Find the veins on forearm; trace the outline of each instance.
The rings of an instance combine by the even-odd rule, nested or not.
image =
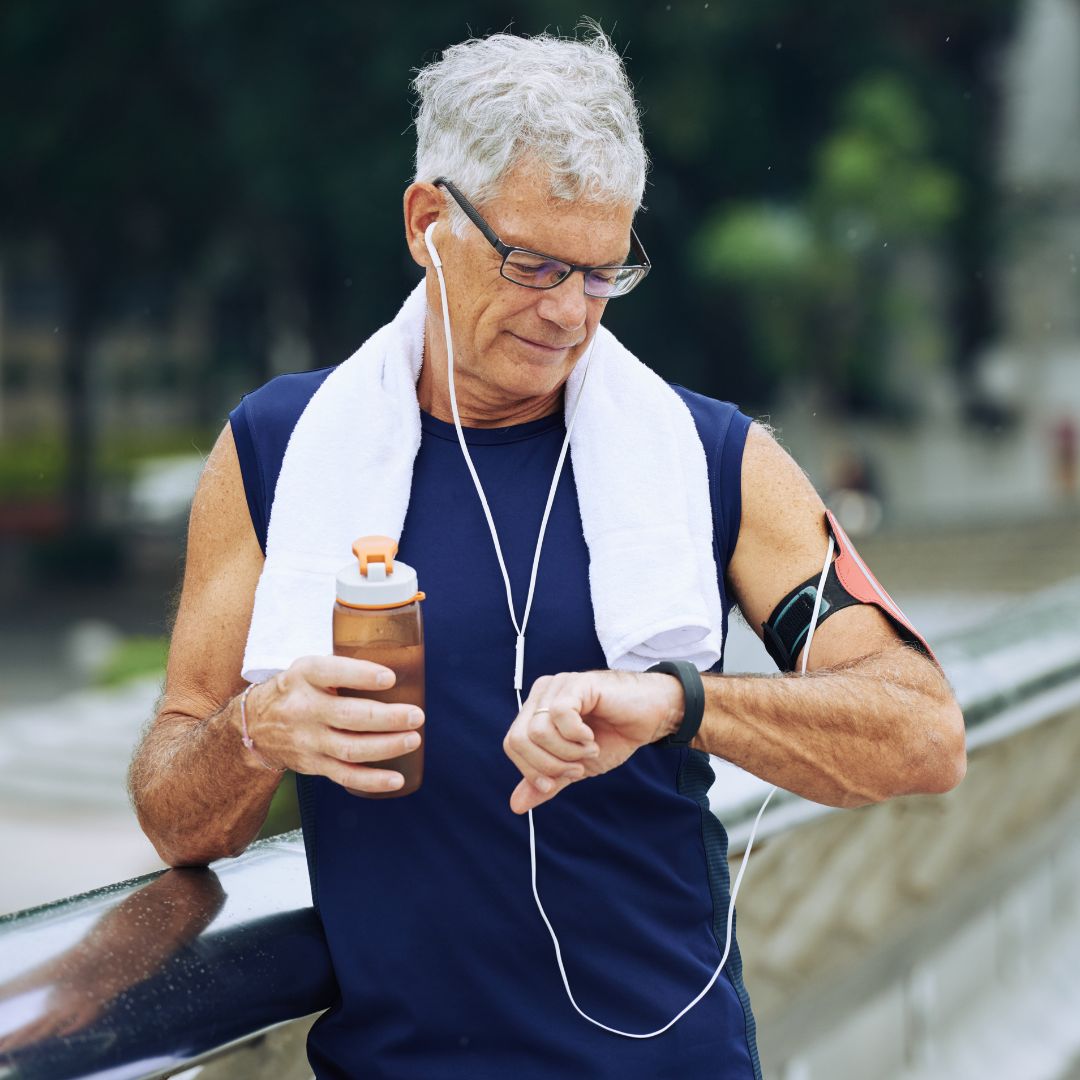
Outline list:
[[[707,711],[694,746],[722,757],[760,777],[813,800],[836,806],[863,805],[919,788],[924,771],[941,752],[940,737],[931,715],[948,700],[948,687],[909,649],[900,646],[846,664],[801,675],[768,676],[748,675],[706,677]]]

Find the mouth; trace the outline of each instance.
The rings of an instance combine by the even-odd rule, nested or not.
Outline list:
[[[526,338],[510,332],[510,336],[522,343],[550,356],[557,356],[565,353],[578,343],[570,343],[563,345],[554,345]]]

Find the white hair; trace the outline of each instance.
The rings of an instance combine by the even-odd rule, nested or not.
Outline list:
[[[564,199],[641,205],[648,162],[641,135],[639,112],[620,55],[597,23],[584,19],[585,39],[569,39],[543,34],[530,38],[501,33],[452,45],[438,60],[419,70],[413,83],[418,99],[415,181],[430,182],[445,175],[474,203],[481,205],[495,197],[505,176],[522,161],[534,160],[551,171],[551,195]],[[447,194],[453,231],[461,236],[467,220]]]

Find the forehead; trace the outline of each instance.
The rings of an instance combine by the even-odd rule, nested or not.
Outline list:
[[[529,248],[582,265],[599,265],[624,261],[628,253],[630,233],[635,208],[631,203],[602,201],[594,199],[567,200],[552,195],[550,174],[542,168],[517,168],[507,176],[500,187],[499,194],[482,208],[482,213],[505,244]]]

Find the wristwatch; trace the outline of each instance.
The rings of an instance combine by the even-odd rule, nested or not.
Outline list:
[[[688,746],[699,730],[704,711],[705,695],[703,683],[700,673],[691,662],[683,660],[663,661],[647,669],[648,673],[662,673],[675,676],[682,686],[685,700],[684,712],[681,723],[677,731],[656,741],[653,745],[670,746]]]

